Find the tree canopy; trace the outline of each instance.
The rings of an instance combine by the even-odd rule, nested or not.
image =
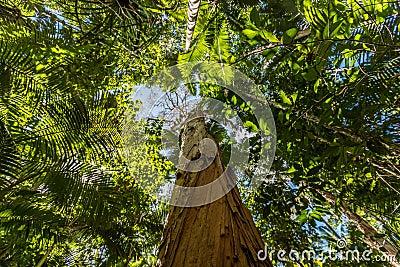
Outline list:
[[[176,168],[161,152],[160,121],[147,121],[130,127],[146,134],[146,141],[132,146],[129,160],[124,152],[123,127],[127,112],[135,108],[131,96],[147,79],[165,68],[181,63],[202,61],[219,63],[239,70],[254,81],[264,96],[254,100],[271,108],[276,127],[276,150],[274,162],[263,183],[256,191],[249,192],[243,182],[240,191],[268,248],[287,251],[313,249],[320,253],[344,240],[348,249],[373,250],[373,255],[395,256],[399,262],[400,236],[400,8],[398,1],[368,0],[267,0],[174,1],[120,0],[0,0],[0,266],[155,266],[167,206],[134,181],[154,171],[163,178],[175,175]],[[203,94],[220,101],[236,110],[249,132],[258,132],[262,127],[243,100],[236,94],[216,85],[199,84]],[[396,262],[377,262],[298,260],[282,261],[275,257],[272,263],[293,266],[399,266]],[[225,156],[230,153],[226,130],[211,122],[208,126]],[[250,139],[250,166],[256,164],[260,150],[256,136]],[[249,167],[248,178],[254,176]]]

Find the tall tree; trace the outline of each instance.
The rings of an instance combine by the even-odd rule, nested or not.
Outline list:
[[[394,255],[400,249],[399,92],[400,80],[399,5],[397,1],[373,0],[325,0],[321,1],[247,0],[193,1],[188,26],[187,1],[109,0],[52,0],[0,0],[0,264],[21,266],[154,265],[152,255],[161,236],[162,207],[134,183],[151,167],[150,160],[161,170],[166,161],[159,153],[158,137],[136,145],[134,172],[128,173],[125,159],[120,153],[120,125],[133,87],[160,69],[178,62],[207,60],[234,66],[259,84],[266,99],[254,99],[271,105],[278,130],[277,158],[265,182],[254,195],[238,188],[265,242],[273,249],[314,249],[321,253],[341,239],[347,240],[349,249],[373,249],[375,255]],[[191,240],[186,231],[194,228],[180,222],[177,211],[190,220],[195,216],[215,215],[210,209],[228,210],[235,204],[241,212],[227,214],[232,219],[231,232],[240,224],[235,219],[248,218],[235,189],[224,201],[197,208],[172,208],[160,252],[160,265],[169,260],[183,260],[170,254],[178,249],[192,257],[185,247],[171,247],[173,234],[181,233],[186,243]],[[237,96],[217,88],[211,95],[234,108],[246,119],[254,130],[259,126]],[[356,266],[387,265],[386,263],[326,261],[323,266]],[[317,260],[285,261],[286,266],[313,266],[323,264]],[[252,249],[262,243],[250,222],[249,229],[257,243],[244,242],[244,247]],[[179,224],[185,232],[174,231],[173,223]],[[191,178],[191,173],[177,173],[182,177]],[[220,145],[223,162],[225,144]],[[214,172],[223,166],[215,163]],[[236,242],[237,235],[229,235]],[[237,255],[247,254],[243,249]]]
[[[163,233],[157,266],[169,267],[177,266],[273,266],[269,259],[262,261],[258,258],[258,251],[263,250],[264,244],[249,211],[243,204],[237,187],[236,186],[221,198],[209,204],[195,207],[181,207],[171,206],[166,224]],[[182,145],[180,157],[184,157],[192,162],[202,157],[208,158],[207,154],[213,149],[210,145],[201,149],[201,142],[206,139],[211,140],[217,145],[213,137],[209,134],[203,117],[199,117],[186,123],[181,137]],[[180,186],[191,187],[203,186],[213,182],[225,172],[219,150],[211,163],[207,168],[198,172],[193,172],[178,170],[176,184]],[[233,170],[228,170],[229,182],[236,183],[236,178]],[[208,161],[204,160],[195,164],[206,165]],[[215,187],[227,187],[227,184],[220,184]],[[212,190],[224,190],[221,188],[213,188]],[[188,195],[188,202],[193,196]],[[205,194],[212,194],[212,192],[205,192]],[[179,195],[175,197],[183,197]]]
[[[253,202],[255,216],[262,221],[259,225],[271,247],[289,250],[295,247],[300,251],[312,247],[319,251],[324,251],[318,239],[333,245],[339,238],[347,238],[350,248],[371,249],[377,254],[387,254],[385,246],[377,241],[383,238],[398,248],[391,249],[390,255],[398,249],[399,175],[398,95],[399,77],[398,58],[399,52],[398,3],[382,1],[282,1],[260,2],[235,11],[229,3],[248,2],[252,1],[220,1],[217,6],[204,4],[199,12],[190,51],[180,56],[178,60],[210,60],[234,65],[260,84],[275,115],[279,136],[276,160],[268,179]],[[364,226],[368,222],[372,228],[381,229],[372,239],[362,233],[348,217],[352,214],[361,214]],[[335,196],[336,201],[333,205],[323,192],[329,192]],[[329,262],[328,264],[357,264]]]

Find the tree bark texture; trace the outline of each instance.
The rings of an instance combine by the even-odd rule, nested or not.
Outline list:
[[[264,249],[264,244],[249,211],[242,203],[237,186],[235,187],[222,197],[212,203],[195,207],[184,207],[170,206],[169,215],[163,233],[163,237],[160,245],[157,266],[162,267],[200,266],[209,267],[242,266],[273,266],[269,259],[262,261],[257,258],[258,251]],[[200,157],[200,141],[205,138],[215,139],[206,131],[204,118],[196,118],[186,124],[182,135],[181,156],[185,156],[189,160],[194,161]],[[210,165],[202,171],[194,172],[177,171],[176,184],[187,187],[202,186],[214,181],[225,171],[221,161],[219,148],[217,154]],[[228,175],[236,182],[236,177],[233,171],[228,170]],[[207,154],[207,149],[202,148],[203,154]]]

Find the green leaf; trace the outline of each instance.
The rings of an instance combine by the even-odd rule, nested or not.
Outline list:
[[[36,67],[36,71],[38,72],[45,68],[45,65],[41,64],[38,64]]]
[[[250,15],[250,20],[258,27],[262,26],[261,25],[261,21],[260,18],[259,13],[256,7],[253,7],[251,12]]]
[[[298,29],[296,28],[292,28],[288,30],[285,32],[286,35],[292,38],[294,38],[298,32]]]
[[[292,105],[292,103],[288,97],[286,96],[285,92],[281,90],[280,92],[280,96],[283,101],[283,103],[290,105]]]
[[[313,68],[311,68],[307,71],[309,72],[302,73],[303,78],[307,81],[312,81],[317,79],[318,75],[317,71]]]
[[[278,43],[280,42],[278,38],[273,34],[272,33],[265,30],[262,30],[260,34],[262,38],[263,38],[268,41],[274,43]]]
[[[298,31],[298,29],[296,28],[292,28],[288,30],[283,34],[281,39],[282,43],[287,44],[291,43],[296,35]]]
[[[378,181],[374,180],[373,180],[370,187],[370,191],[373,191],[376,185],[376,182]]]
[[[346,183],[347,185],[351,185],[354,181],[354,179],[353,178],[349,178]]]
[[[321,220],[322,216],[322,215],[321,213],[317,211],[313,211],[310,215],[310,217],[316,220]]]
[[[300,215],[295,219],[302,225],[307,222],[308,216],[308,211],[306,210],[302,210]]]
[[[265,144],[263,149],[266,150],[270,149],[270,148],[272,144],[272,142],[269,142]]]
[[[254,123],[250,121],[246,121],[244,124],[244,127],[251,132],[258,132],[258,128]]]
[[[315,83],[314,84],[314,92],[317,93],[318,92],[318,88],[320,83],[320,79],[317,79]]]
[[[278,114],[278,120],[282,123],[283,123],[284,115],[283,111],[281,109]]]
[[[336,0],[334,2],[334,4],[335,8],[339,11],[345,11],[346,9],[346,5],[341,2],[342,1]]]
[[[233,95],[231,99],[232,102],[235,106],[237,103],[237,99],[235,95]]]
[[[340,31],[341,27],[344,22],[342,21],[339,21],[335,22],[332,26],[332,27],[330,35],[331,38],[335,38],[337,33]]]
[[[256,37],[259,33],[259,32],[249,29],[246,29],[242,31],[244,35],[245,34],[248,37],[246,38],[252,39]]]
[[[267,123],[264,118],[260,118],[259,120],[259,124],[260,130],[264,132],[264,134],[269,135],[270,133],[270,129],[269,131]]]
[[[285,173],[290,174],[296,172],[297,171],[293,166]]]
[[[295,92],[295,93],[291,95],[291,97],[293,101],[293,103],[295,103],[297,99],[298,95],[298,92]]]
[[[225,24],[222,24],[219,30],[219,34],[216,37],[213,44],[210,55],[212,61],[221,62],[228,62],[231,56],[230,49],[230,44],[229,33],[227,29]]]

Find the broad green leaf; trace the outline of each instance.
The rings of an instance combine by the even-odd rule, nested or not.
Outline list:
[[[235,106],[237,103],[237,99],[235,95],[233,95],[231,99],[232,102]]]
[[[254,123],[250,121],[246,121],[244,124],[244,127],[251,132],[258,132],[258,128]]]
[[[298,29],[296,28],[292,28],[288,30],[285,32],[286,35],[292,38],[294,38],[298,32]]]
[[[260,34],[262,38],[270,42],[274,43],[278,43],[280,42],[278,38],[273,34],[272,33],[265,30],[262,30]]]
[[[317,79],[318,75],[317,71],[313,68],[311,68],[307,71],[309,72],[302,73],[303,78],[307,81],[312,81]]]
[[[244,35],[245,34],[249,39],[252,39],[256,37],[259,33],[259,32],[249,29],[246,29],[242,31]]]
[[[251,12],[250,14],[250,18],[253,23],[258,27],[262,26],[261,25],[261,23],[259,13],[256,7],[253,7]]]
[[[260,118],[259,120],[259,124],[260,130],[264,132],[265,135],[269,135],[271,133],[269,129],[268,130],[268,125],[264,118]]]
[[[291,95],[291,97],[293,101],[293,103],[295,103],[297,99],[298,95],[298,92],[295,92],[295,93]]]
[[[285,92],[281,90],[280,92],[280,96],[283,101],[283,103],[290,105],[292,105],[292,103],[288,97],[286,96]]]

